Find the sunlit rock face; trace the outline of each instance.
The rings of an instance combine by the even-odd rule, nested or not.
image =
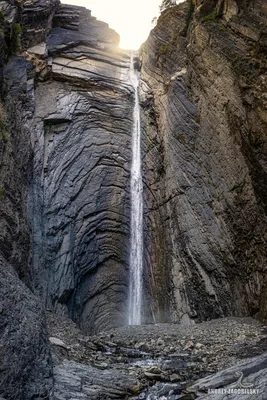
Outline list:
[[[40,288],[48,308],[74,319],[87,334],[113,326],[125,325],[127,320],[127,306],[129,234],[129,197],[133,91],[128,82],[129,57],[117,49],[118,35],[105,24],[90,16],[90,11],[80,7],[62,6],[55,16],[55,27],[48,36],[47,49],[51,67],[51,80],[39,83],[36,92],[36,106],[32,139],[34,146],[34,183],[32,188],[34,228],[34,265],[41,277]]]
[[[143,129],[147,134],[144,139],[146,192],[146,254],[147,286],[150,298],[149,304],[155,320],[170,320],[188,323],[233,314],[266,316],[266,286],[263,281],[266,274],[266,181],[267,177],[266,162],[266,101],[264,94],[266,87],[266,8],[263,2],[205,1],[196,5],[194,13],[190,12],[189,4],[185,3],[169,9],[164,12],[141,50],[143,84],[142,89]]]

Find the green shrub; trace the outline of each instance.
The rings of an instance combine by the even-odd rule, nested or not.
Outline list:
[[[18,23],[14,23],[12,29],[12,37],[11,42],[12,52],[13,54],[17,53],[20,49],[21,44],[20,39],[20,37],[22,33],[22,28],[20,24]]]
[[[213,12],[209,14],[202,18],[201,22],[205,25],[207,25],[213,23],[217,23],[218,19],[218,16],[217,11],[213,11]]]
[[[186,26],[188,29],[188,27],[193,15],[195,7],[195,4],[193,0],[190,0],[190,2],[187,14],[186,22]]]
[[[1,129],[1,137],[4,143],[7,143],[9,139],[8,133],[7,132],[4,128],[2,131]]]
[[[4,23],[5,17],[4,19],[4,15],[0,10],[0,23],[1,25]]]
[[[159,55],[166,55],[168,51],[169,45],[167,44],[165,45],[160,46],[158,51]]]

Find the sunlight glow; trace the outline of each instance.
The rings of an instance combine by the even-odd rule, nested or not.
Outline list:
[[[126,49],[138,49],[142,43],[146,40],[150,30],[153,28],[152,19],[159,15],[159,6],[163,0],[132,0],[134,1],[126,0],[62,0],[62,3],[84,6],[92,11],[92,16],[95,16],[99,20],[103,21],[109,24],[110,28],[114,29],[119,34],[121,39],[120,43],[120,47]]]

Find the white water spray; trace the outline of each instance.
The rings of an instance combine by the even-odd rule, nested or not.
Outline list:
[[[130,81],[134,89],[135,95],[135,100],[133,116],[132,149],[131,183],[131,237],[130,260],[130,281],[129,304],[129,325],[141,325],[142,294],[143,268],[143,196],[142,198],[143,189],[141,167],[141,143],[140,120],[140,110],[138,92],[138,87],[139,81],[138,74],[134,68],[133,52],[131,56],[130,73]]]

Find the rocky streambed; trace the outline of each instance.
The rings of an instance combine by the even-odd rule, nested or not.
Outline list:
[[[58,400],[88,399],[93,400],[124,399],[143,400],[168,400],[205,398],[210,388],[219,388],[235,385],[238,380],[236,372],[246,380],[256,379],[252,374],[257,374],[256,398],[252,393],[246,398],[265,399],[264,394],[267,389],[266,375],[267,369],[267,356],[264,352],[267,347],[267,327],[250,318],[227,318],[214,320],[191,326],[185,326],[174,324],[161,324],[141,326],[129,326],[108,331],[95,336],[85,336],[73,322],[48,313],[47,318],[54,368],[54,388],[53,399]],[[223,399],[225,395],[216,394],[214,398],[208,393],[209,398]]]

